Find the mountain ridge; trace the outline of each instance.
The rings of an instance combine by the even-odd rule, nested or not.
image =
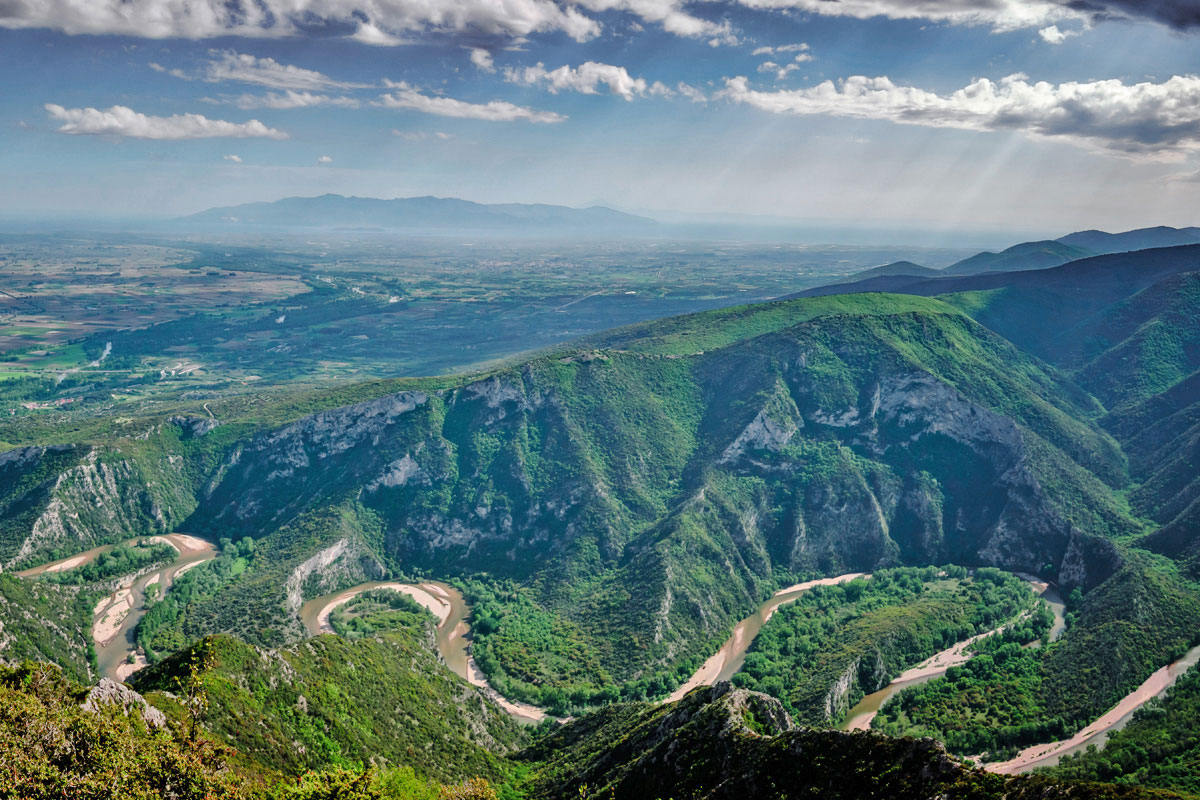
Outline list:
[[[328,194],[309,197],[289,197],[276,200],[212,208],[174,220],[178,224],[202,224],[230,226],[298,227],[349,227],[519,230],[531,226],[542,226],[550,230],[609,231],[624,228],[648,229],[659,225],[655,220],[599,206],[580,208],[546,204],[484,204],[457,198],[428,196],[382,199]]]

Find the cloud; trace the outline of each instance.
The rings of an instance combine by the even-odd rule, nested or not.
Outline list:
[[[171,38],[200,39],[228,36],[275,38],[291,36],[342,36],[373,45],[400,45],[429,34],[498,37],[520,40],[536,33],[561,33],[581,43],[599,36],[603,27],[591,14],[621,12],[678,36],[708,39],[711,44],[735,44],[739,41],[728,20],[712,21],[687,10],[694,5],[725,12],[734,7],[768,10],[790,9],[814,14],[860,18],[922,19],[953,24],[984,26],[1000,31],[1048,27],[1067,20],[1090,22],[1116,17],[1146,18],[1180,30],[1200,27],[1200,8],[1195,0],[726,0],[706,3],[673,0],[0,0],[0,28],[47,28],[70,34],[112,34],[155,39]]]
[[[715,22],[698,17],[685,11],[685,0],[575,0],[579,5],[593,12],[623,11],[633,14],[646,22],[658,24],[663,30],[682,37],[693,38],[708,38],[718,44],[736,44],[737,40],[728,21]]]
[[[156,39],[169,38],[202,39],[223,36],[276,37],[306,35],[342,35],[372,44],[401,44],[407,33],[464,33],[520,38],[536,32],[561,32],[580,42],[598,36],[601,26],[572,5],[550,0],[330,0],[254,0],[248,3],[225,0],[97,0],[52,2],[45,0],[6,0],[0,4],[0,28],[48,28],[71,34],[114,34]]]
[[[176,140],[225,137],[287,139],[287,133],[266,126],[257,120],[239,123],[210,119],[198,114],[178,114],[168,117],[148,116],[124,106],[113,106],[104,111],[89,107],[70,109],[54,104],[47,104],[43,107],[53,118],[62,122],[58,132],[79,135],[102,135],[161,140]]]
[[[327,155],[321,155],[316,161],[317,165],[329,164],[333,163],[333,158]]]
[[[799,69],[801,64],[812,61],[813,57],[808,53],[799,53],[794,58],[792,62],[781,66],[781,65],[773,61],[766,61],[759,65],[757,69],[758,72],[774,72],[777,80],[783,81],[790,73]]]
[[[1055,25],[1051,25],[1038,31],[1039,36],[1047,43],[1055,45],[1061,44],[1069,37],[1078,34],[1074,31],[1062,31]]]
[[[430,138],[430,134],[422,131],[408,131],[397,129],[392,129],[392,134],[408,141],[423,141]],[[453,134],[442,132],[433,132],[432,137],[444,141],[455,138]]]
[[[1148,18],[1177,30],[1185,30],[1200,27],[1200,5],[1194,0],[1061,0],[1066,4],[1092,13],[1094,19],[1109,17],[1123,17]]]
[[[822,15],[867,19],[879,17],[894,19],[920,19],[959,25],[989,27],[996,31],[1010,31],[1048,25],[1068,19],[1087,19],[1089,14],[1072,7],[1078,0],[933,0],[789,0],[739,0],[742,5],[758,9],[789,9]]]
[[[387,108],[409,110],[448,117],[489,121],[527,121],[533,123],[558,123],[568,118],[554,112],[540,111],[503,101],[495,100],[481,104],[467,102],[447,97],[426,95],[403,82],[396,83],[385,82],[396,91],[380,96],[375,104]]]
[[[223,160],[231,161],[231,162],[239,164],[243,163],[243,159],[239,156],[235,154],[229,154],[223,156]]]
[[[341,89],[367,88],[367,84],[361,84],[336,81],[317,71],[280,63],[272,59],[229,51],[209,51],[217,57],[207,63],[203,73],[203,79],[208,82],[220,82],[229,81],[246,83],[274,89],[289,89],[305,91]]]
[[[471,62],[479,69],[490,73],[495,72],[495,69],[493,57],[489,51],[482,48],[471,48],[470,55]]]
[[[334,96],[289,90],[282,93],[269,92],[264,95],[243,94],[225,101],[245,110],[263,108],[280,110],[321,106],[330,106],[348,108],[358,108],[361,104],[359,100],[343,96]]]
[[[708,99],[706,95],[701,89],[682,82],[676,85],[676,91],[682,96],[696,103],[705,103]]]
[[[658,82],[651,84],[644,79],[631,76],[625,67],[589,61],[575,68],[565,65],[553,70],[547,70],[541,61],[532,67],[518,68],[507,68],[504,73],[506,81],[524,85],[543,85],[552,93],[567,90],[587,94],[599,94],[599,86],[607,86],[610,93],[619,95],[628,101],[647,94],[669,95],[672,90]]]
[[[183,70],[176,68],[168,68],[155,62],[151,62],[147,65],[154,71],[161,73],[169,74],[177,78],[186,80],[190,80],[190,78]]]
[[[1186,172],[1174,174],[1167,176],[1167,180],[1174,183],[1200,183],[1200,169]]]
[[[795,52],[802,53],[811,49],[807,43],[796,43],[777,46],[761,46],[753,50],[751,55],[756,56],[781,54]]]
[[[881,17],[896,19],[920,19],[959,25],[985,26],[999,32],[1048,27],[1067,20],[1079,20],[1087,24],[1113,18],[1134,18],[1151,20],[1179,30],[1200,27],[1200,5],[1194,0],[737,0],[744,6],[760,9],[790,9],[828,16],[841,16],[862,19]]]
[[[982,78],[951,94],[943,95],[913,87],[898,86],[886,77],[853,76],[836,85],[830,80],[809,88],[766,92],[752,90],[746,77],[729,78],[718,96],[774,113],[889,120],[896,123],[980,131],[1019,131],[1035,137],[1057,138],[1102,151],[1164,159],[1178,159],[1189,151],[1200,150],[1200,76],[1175,76],[1162,83],[1125,84],[1120,79],[1055,85],[1045,82],[1030,83],[1026,76],[1017,74],[995,82]]]

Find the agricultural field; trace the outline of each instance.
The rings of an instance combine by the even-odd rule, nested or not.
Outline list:
[[[248,388],[263,392],[327,382],[440,374],[480,368],[597,331],[676,314],[764,300],[838,278],[874,264],[903,257],[936,263],[952,261],[957,251],[835,246],[545,240],[456,241],[453,237],[400,238],[373,233],[323,231],[315,235],[268,239],[237,237],[174,240],[107,236],[0,236],[0,412],[14,422],[31,415],[57,420],[185,396],[203,401]]]

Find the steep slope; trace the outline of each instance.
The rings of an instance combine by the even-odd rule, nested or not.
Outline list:
[[[306,770],[367,763],[379,766],[409,766],[428,777],[449,780],[478,775],[494,778],[507,771],[501,757],[524,741],[525,731],[476,689],[455,677],[434,653],[431,634],[414,614],[375,636],[350,641],[328,634],[280,651],[255,648],[229,636],[212,637],[135,676],[134,687],[169,714],[178,714],[178,704],[159,692],[176,692],[176,679],[186,677],[190,665],[206,655],[212,659],[204,678],[209,704],[205,725],[213,734],[266,771],[298,776]]]
[[[0,571],[20,570],[101,545],[141,535],[164,533],[175,529],[195,506],[195,480],[208,469],[210,441],[203,439],[212,429],[212,421],[171,415],[129,435],[109,435],[92,442],[19,447],[0,453]]]
[[[943,271],[945,275],[969,275],[988,272],[1004,272],[1038,270],[1054,267],[1076,260],[1094,255],[1095,251],[1060,241],[1022,242],[998,253],[983,252],[958,262],[948,267]]]
[[[619,797],[633,800],[676,797],[741,799],[746,797],[897,798],[962,798],[1022,800],[1034,798],[1149,797],[1144,790],[1087,784],[1067,785],[1041,779],[1005,778],[964,767],[932,740],[892,739],[868,733],[846,733],[795,728],[776,700],[720,684],[693,691],[680,702],[666,706],[616,706],[562,727],[522,756],[532,762],[531,794],[536,798]]]
[[[1200,272],[1188,272],[1167,277],[1077,326],[1069,335],[1083,343],[1081,358],[1086,360],[1076,373],[1078,382],[1112,408],[1139,401],[1170,388],[1200,367]]]
[[[0,575],[0,663],[15,664],[27,660],[55,663],[72,679],[86,683],[94,678],[91,630],[92,612],[97,598],[87,593],[83,588],[22,579],[8,575]]]
[[[432,569],[444,574],[487,573],[478,597],[501,575],[521,582],[521,591],[495,603],[496,627],[476,637],[482,663],[503,686],[531,700],[548,700],[552,691],[593,693],[616,685],[636,695],[665,691],[775,587],[796,575],[861,570],[902,563],[988,564],[1034,572],[1049,568],[1065,586],[1097,584],[1115,570],[1121,558],[1105,537],[1137,532],[1103,481],[1119,483],[1125,467],[1113,441],[1085,421],[1092,409],[1086,396],[963,315],[938,301],[903,297],[852,297],[730,309],[639,326],[451,388],[404,391],[321,413],[243,440],[214,472],[187,527],[217,536],[270,536],[336,508],[358,533],[348,537],[325,525],[311,543],[314,562],[331,563],[353,544],[356,559],[378,557],[382,569]],[[297,572],[294,598],[255,565],[206,602],[255,595],[257,603],[286,607],[318,590]],[[559,658],[570,663],[545,671],[541,662]]]

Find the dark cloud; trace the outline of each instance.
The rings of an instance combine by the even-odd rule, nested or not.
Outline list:
[[[1125,18],[1142,18],[1154,20],[1177,30],[1189,30],[1200,26],[1200,0],[1070,0],[1062,4],[1069,8],[1091,14],[1098,19]]]

